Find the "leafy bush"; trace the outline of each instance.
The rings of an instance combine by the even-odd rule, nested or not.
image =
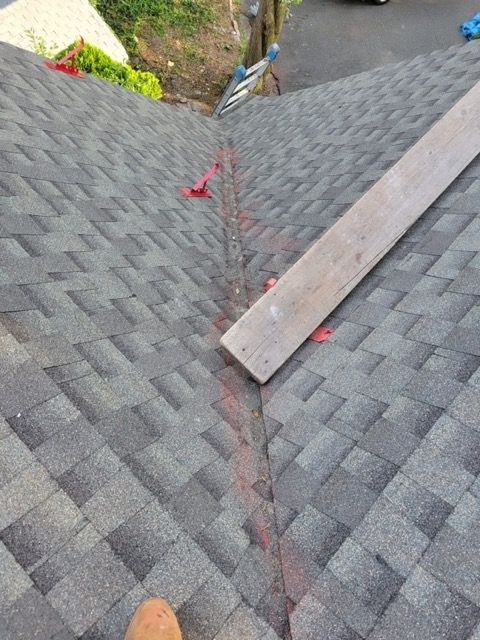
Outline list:
[[[90,44],[86,43],[83,49],[78,52],[75,57],[76,66],[81,70],[103,79],[111,81],[135,92],[145,95],[154,99],[160,99],[162,95],[162,90],[158,79],[154,74],[135,70],[129,65],[116,62],[100,49]],[[55,55],[55,59],[58,60],[63,57],[66,53],[78,45],[79,41],[77,41]]]
[[[54,56],[54,51],[58,48],[58,44],[53,44],[49,47],[43,37],[39,35],[37,35],[34,29],[30,28],[24,32],[26,36],[30,42],[33,50],[36,54],[41,56],[50,58]]]
[[[208,0],[97,0],[96,8],[124,44],[130,54],[136,53],[137,49],[136,33],[144,26],[150,27],[155,33],[163,35],[168,27],[178,27],[187,35],[191,35],[203,24],[214,20],[214,12]]]

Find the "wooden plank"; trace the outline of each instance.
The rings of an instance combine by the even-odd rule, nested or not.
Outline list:
[[[221,339],[221,343],[250,373],[260,383],[266,382],[315,329],[322,322],[459,175],[480,152],[480,81],[442,117],[369,191],[288,270],[278,283],[242,316]]]

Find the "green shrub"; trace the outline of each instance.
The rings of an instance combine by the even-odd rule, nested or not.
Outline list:
[[[162,90],[158,79],[154,74],[135,70],[129,65],[116,62],[100,49],[90,44],[86,43],[83,49],[78,52],[75,57],[76,66],[81,70],[103,79],[113,82],[133,91],[147,96],[154,99],[160,99],[162,95]],[[66,53],[78,45],[79,41],[77,41],[55,55],[55,59],[58,60],[63,57]]]

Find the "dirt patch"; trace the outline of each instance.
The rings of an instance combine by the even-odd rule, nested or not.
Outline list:
[[[213,107],[229,79],[235,66],[240,63],[245,45],[234,28],[229,4],[229,0],[211,0],[211,5],[215,15],[215,21],[201,26],[194,35],[187,35],[179,28],[172,27],[166,30],[165,35],[158,35],[148,26],[143,26],[137,34],[138,59],[132,60],[135,64],[153,72],[160,78],[164,94],[164,99],[169,102],[184,102],[192,100]]]

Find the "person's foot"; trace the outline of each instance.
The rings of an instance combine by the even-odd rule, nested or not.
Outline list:
[[[166,601],[160,598],[149,598],[139,605],[129,625],[125,636],[125,640],[182,640],[181,632],[175,615],[173,611]]]

